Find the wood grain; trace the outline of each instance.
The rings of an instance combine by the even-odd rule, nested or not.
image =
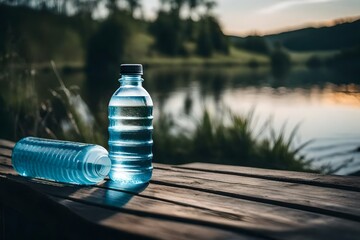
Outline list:
[[[75,201],[60,199],[62,198],[52,198],[59,203],[67,207],[79,215],[91,221],[108,227],[125,231],[135,234],[143,233],[147,236],[159,239],[217,239],[265,239],[262,238],[230,232],[224,230],[190,224],[182,222],[172,221],[155,218],[147,216],[138,216],[90,205],[86,205]]]
[[[150,217],[166,221],[175,221],[197,225],[238,232],[244,232],[257,237],[264,236],[282,239],[286,239],[290,237],[288,233],[292,233],[298,231],[297,235],[310,239],[315,239],[327,237],[329,233],[329,227],[335,232],[345,234],[352,231],[352,234],[359,234],[357,228],[358,224],[344,220],[281,207],[272,206],[216,195],[200,193],[196,191],[191,191],[152,184],[144,191],[137,195],[131,195],[128,191],[126,192],[117,189],[105,189],[101,187],[81,187],[40,180],[31,181],[25,178],[14,176],[7,176],[11,179],[14,178],[19,181],[36,189],[56,197],[80,202],[84,204],[94,205],[106,209],[116,211],[141,217]],[[312,229],[311,233],[298,230],[300,229]],[[121,206],[129,200],[130,200],[125,206]]]
[[[138,235],[119,231],[115,229],[107,228],[101,225],[95,224],[88,221],[66,208],[50,199],[47,195],[19,182],[0,176],[0,192],[2,193],[0,196],[0,202],[3,207],[9,207],[16,210],[32,219],[36,220],[45,230],[57,234],[56,239],[80,239],[84,238],[97,239],[113,239],[114,236],[128,238],[140,237]]]
[[[11,141],[2,139],[0,139],[0,147],[5,148],[12,149],[15,145],[15,143]]]
[[[101,184],[94,186],[80,186],[53,182],[45,180],[24,178],[17,175],[11,166],[11,151],[14,144],[8,141],[0,141],[0,205],[15,208],[27,216],[36,216],[52,231],[60,231],[65,236],[74,231],[74,239],[85,236],[91,239],[99,239],[128,238],[187,239],[337,239],[357,239],[360,233],[360,179],[356,178],[292,172],[198,163],[175,166],[155,164],[154,175],[149,186],[141,191],[117,185],[107,180]]]
[[[188,189],[192,189],[242,199],[298,209],[347,219],[351,220],[360,221],[360,202],[357,200],[360,199],[360,193],[337,189],[336,192],[332,189],[284,182],[270,181],[262,179],[236,176],[223,174],[193,171],[195,170],[179,169],[174,172],[174,168],[165,168],[157,169],[157,175],[153,178],[152,182],[175,187],[182,187]]]
[[[348,190],[353,191],[360,191],[360,177],[348,176],[347,177],[341,176],[328,175],[309,173],[289,171],[274,170],[255,168],[236,166],[222,165],[218,164],[198,163],[191,163],[178,166],[174,166],[177,168],[191,169],[194,170],[232,175],[259,178],[275,181],[283,181],[303,184],[324,187]]]

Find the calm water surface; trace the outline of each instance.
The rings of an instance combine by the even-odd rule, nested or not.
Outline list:
[[[253,127],[257,131],[270,117],[273,126],[278,133],[285,124],[285,130],[288,135],[297,124],[301,124],[294,144],[298,146],[308,140],[315,140],[302,151],[310,159],[315,159],[314,165],[330,164],[335,167],[352,159],[349,165],[336,173],[345,174],[360,170],[360,81],[354,76],[324,69],[316,70],[311,70],[304,68],[297,68],[281,76],[274,77],[269,69],[261,69],[253,70],[246,68],[226,67],[182,68],[158,68],[145,68],[144,85],[151,95],[154,101],[154,114],[155,118],[161,114],[167,114],[172,115],[179,125],[188,129],[194,128],[196,122],[201,116],[205,107],[212,114],[220,118],[227,108],[238,114],[247,114],[253,109],[255,113],[255,119]],[[108,101],[118,85],[116,79],[98,79],[90,85],[83,73],[63,75],[66,84],[79,86],[81,94],[89,105],[93,112],[106,116]],[[49,88],[55,88],[57,83],[52,74],[45,74],[38,76],[37,85],[38,92],[46,93]]]
[[[255,108],[255,117],[258,122],[253,127],[258,130],[270,117],[275,129],[279,132],[284,125],[288,135],[297,124],[301,124],[294,144],[298,146],[308,140],[314,140],[302,151],[310,159],[315,159],[314,165],[330,164],[335,167],[349,161],[349,165],[336,173],[345,174],[360,170],[360,83],[352,76],[343,76],[343,74],[326,70],[320,70],[296,69],[281,78],[275,78],[266,70],[251,71],[247,69],[222,68],[203,70],[207,72],[184,76],[183,81],[167,91],[154,91],[153,94],[158,103],[157,111],[170,113],[177,117],[180,124],[191,127],[194,118],[200,118],[204,106],[215,115],[220,115],[224,108],[230,108],[234,113],[245,114]],[[187,109],[190,101],[191,109]],[[178,73],[175,78],[184,73]],[[192,79],[188,82],[185,77]]]

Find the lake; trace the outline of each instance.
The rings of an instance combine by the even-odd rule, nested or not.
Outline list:
[[[347,166],[336,172],[338,174],[347,174],[360,170],[360,83],[357,77],[352,74],[341,73],[324,69],[311,70],[304,67],[298,67],[281,75],[274,75],[268,68],[223,67],[208,66],[204,67],[145,67],[144,86],[152,96],[154,103],[154,112],[155,118],[161,114],[172,115],[180,127],[194,129],[196,122],[202,115],[204,107],[214,116],[221,120],[225,112],[229,110],[236,114],[245,115],[254,110],[255,120],[253,126],[255,131],[259,130],[264,123],[270,120],[276,132],[280,132],[283,127],[287,136],[299,123],[299,127],[294,144],[294,148],[309,140],[314,140],[301,152],[309,159],[314,159],[313,166],[319,166],[328,164],[335,167],[348,162]],[[80,94],[93,112],[102,117],[106,125],[107,104],[109,99],[118,86],[116,76],[111,79],[99,79],[87,81],[84,73],[79,72],[61,74],[67,86],[77,85]],[[34,74],[34,87],[44,100],[49,96],[49,89],[57,88],[58,84],[52,72]],[[1,93],[4,97],[8,83],[0,82]]]

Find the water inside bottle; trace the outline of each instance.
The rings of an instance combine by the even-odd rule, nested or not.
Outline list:
[[[153,143],[152,138],[152,118],[153,106],[146,106],[146,96],[130,96],[125,97],[113,96],[109,106],[109,154],[112,164],[112,168],[109,175],[112,180],[125,182],[140,183],[146,182],[151,178],[152,166],[152,147]]]

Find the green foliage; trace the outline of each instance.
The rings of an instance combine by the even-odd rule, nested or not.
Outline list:
[[[304,157],[299,154],[299,151],[313,141],[309,141],[304,143],[295,149],[293,146],[293,140],[298,130],[299,124],[294,128],[287,139],[285,137],[285,124],[279,134],[276,134],[273,128],[269,127],[270,137],[264,139],[259,143],[258,148],[256,154],[256,159],[260,162],[257,164],[260,164],[266,168],[286,170],[289,169],[296,171],[303,171],[304,169],[307,171],[311,171],[310,166],[310,160],[306,161]]]
[[[260,64],[256,59],[252,59],[248,62],[248,66],[253,69],[255,69],[259,67],[260,65]]]
[[[212,40],[214,50],[222,53],[227,54],[229,53],[229,48],[228,44],[227,39],[223,33],[221,28],[216,18],[212,16],[210,16],[206,19],[209,23],[210,32],[210,36]]]
[[[183,159],[187,157],[187,149],[190,147],[187,145],[189,142],[186,136],[182,133],[179,133],[175,138],[171,133],[175,130],[176,126],[174,121],[170,115],[161,114],[157,120],[157,122],[154,128],[154,132],[153,136],[155,143],[153,147],[153,152],[160,155],[156,158],[158,162],[168,163],[170,158],[174,164],[182,163]],[[169,148],[169,151],[164,150]]]
[[[258,36],[250,36],[246,38],[245,39],[245,40],[235,45],[241,48],[245,49],[249,51],[252,51],[257,53],[266,54],[266,55],[270,53],[270,49],[268,44],[264,37]]]
[[[169,5],[169,10],[160,10],[156,19],[150,26],[150,31],[156,40],[154,46],[160,53],[171,56],[182,55],[188,55],[189,53],[185,47],[185,41],[196,43],[197,46],[196,51],[197,54],[204,57],[208,57],[212,56],[214,52],[219,52],[225,54],[229,54],[229,48],[227,40],[222,31],[216,18],[211,15],[211,9],[215,6],[213,1],[170,1],[163,1]],[[199,21],[192,20],[192,16],[197,8],[202,4],[207,8],[206,14],[200,17]],[[189,17],[183,21],[180,16],[180,11],[186,2],[189,6],[190,10]]]
[[[150,31],[155,38],[155,42],[154,47],[160,52],[164,54],[174,56],[183,53],[184,49],[183,22],[178,18],[177,13],[173,12],[169,12],[159,11],[157,19],[152,23],[150,27]]]
[[[24,59],[17,54],[18,49],[14,43],[10,42],[4,55],[0,57],[0,83],[7,82],[8,84],[5,91],[0,91],[0,101],[1,105],[0,112],[0,124],[2,128],[0,132],[0,137],[17,141],[20,138],[31,135],[34,136],[41,136],[49,138],[57,138],[52,129],[52,126],[60,126],[60,124],[55,124],[58,120],[54,114],[56,107],[49,99],[43,101],[39,99],[39,94],[36,90],[36,85],[35,74],[26,63]]]
[[[81,97],[80,95],[66,87],[57,70],[54,62],[51,62],[52,67],[60,86],[59,90],[53,90],[52,94],[55,99],[52,99],[59,102],[57,103],[63,106],[58,106],[58,110],[61,107],[64,111],[67,122],[66,130],[63,128],[61,132],[65,133],[64,136],[68,139],[80,141],[84,142],[99,143],[105,143],[99,132],[94,131],[96,126],[96,121],[88,106]]]
[[[101,132],[105,130],[99,128],[93,115],[84,101],[78,93],[76,87],[66,87],[52,61],[52,64],[55,75],[52,76],[57,79],[59,84],[59,88],[50,90],[51,95],[45,99],[41,100],[35,86],[37,82],[35,78],[36,74],[29,69],[25,64],[23,59],[16,55],[13,51],[0,59],[0,83],[2,80],[9,82],[9,88],[5,91],[0,91],[0,101],[1,105],[0,112],[0,123],[3,127],[0,133],[0,138],[12,139],[16,141],[23,137],[29,136],[36,136],[57,139],[63,139],[87,142],[95,142],[104,145],[106,142]],[[17,68],[18,64],[22,64],[23,68]]]
[[[213,44],[212,39],[210,36],[211,32],[210,31],[210,27],[208,22],[207,21],[204,21],[200,22],[200,29],[196,44],[197,44],[197,54],[204,57],[208,57],[212,56],[213,52]]]
[[[299,152],[312,141],[307,142],[295,148],[293,141],[299,126],[295,127],[287,138],[284,131],[285,125],[281,132],[276,134],[269,121],[263,125],[258,133],[255,132],[254,117],[254,112],[252,111],[246,116],[235,115],[230,112],[222,115],[221,119],[212,117],[206,109],[201,119],[193,132],[188,132],[184,129],[177,129],[175,133],[171,131],[178,126],[171,118],[163,116],[158,120],[155,126],[154,141],[154,151],[155,161],[164,162],[171,161],[177,163],[186,163],[195,161],[208,162],[223,164],[229,164],[276,169],[282,169],[300,171],[316,171],[310,168],[310,161],[301,156]],[[265,133],[269,133],[267,137]]]
[[[318,68],[323,66],[324,64],[323,60],[319,57],[315,55],[313,56],[311,56],[306,62],[306,66],[310,68]]]
[[[355,47],[348,49],[343,50],[339,53],[327,59],[327,65],[332,69],[337,70],[343,73],[348,74],[359,74],[360,64],[360,45]]]
[[[360,39],[360,21],[357,17],[357,19],[350,22],[338,22],[337,25],[329,27],[324,27],[316,28],[312,27],[271,35],[265,36],[266,39],[272,43],[281,42],[287,49],[297,51],[308,51],[331,50],[335,50],[351,48],[355,47],[359,45]]]
[[[10,39],[16,43],[18,48],[18,54],[22,56],[27,62],[47,62],[52,59],[62,62],[66,61],[70,61],[74,62],[82,60],[85,54],[82,44],[86,35],[82,36],[76,27],[83,27],[83,33],[88,28],[79,23],[79,17],[74,17],[58,16],[45,11],[37,11],[22,7],[15,8],[3,5],[0,5],[0,20],[1,24],[0,33],[0,54],[6,51],[6,42]]]
[[[141,8],[141,5],[140,0],[126,0],[126,2],[127,2],[130,13],[131,16],[134,17],[134,14],[137,9]]]
[[[257,129],[253,111],[246,115],[235,115],[229,111],[219,113],[215,117],[205,110],[202,116],[195,124],[195,129],[183,128],[170,116],[161,114],[155,119],[154,134],[154,161],[165,163],[179,164],[197,161],[258,167],[302,171],[314,171],[310,167],[310,162],[300,155],[300,150],[310,142],[297,146],[293,143],[298,127],[293,129],[288,138],[284,128],[277,134],[269,122]],[[98,121],[89,108],[78,93],[75,87],[67,87],[63,82],[53,63],[55,75],[59,83],[59,88],[51,90],[52,97],[42,101],[38,101],[38,94],[34,90],[31,74],[27,73],[19,76],[19,71],[11,71],[1,74],[11,78],[15,84],[8,91],[0,94],[0,101],[6,104],[0,110],[0,121],[15,132],[15,137],[9,137],[9,139],[17,140],[21,137],[30,135],[51,138],[96,143],[105,146],[107,138],[106,120]],[[318,171],[334,172],[329,166],[325,166]],[[165,86],[169,78],[165,76],[158,85]],[[0,136],[10,136],[11,132],[2,132]],[[213,80],[216,88],[220,88],[215,77]],[[4,99],[13,100],[4,102]],[[165,88],[163,92],[169,92]],[[214,71],[208,75],[213,75]]]
[[[291,59],[289,54],[279,47],[279,48],[273,51],[270,56],[271,62],[272,71],[273,75],[277,78],[281,78],[285,76],[289,71],[291,66]]]
[[[206,57],[210,57],[215,51],[227,54],[229,53],[229,48],[227,40],[222,31],[216,19],[211,16],[207,16],[200,20],[198,24],[199,24],[199,32],[197,40],[197,53],[201,56]]]
[[[113,14],[102,23],[101,23],[97,32],[92,36],[90,40],[87,48],[86,69],[88,73],[99,72],[106,72],[112,69],[116,69],[125,58],[125,50],[131,36],[133,32],[132,20],[127,16],[117,12]]]

